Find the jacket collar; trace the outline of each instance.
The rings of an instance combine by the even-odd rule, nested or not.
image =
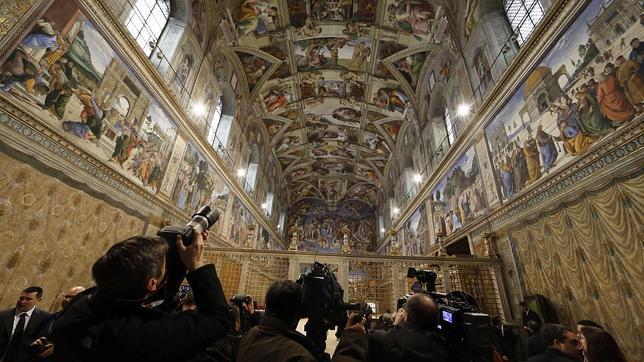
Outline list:
[[[320,357],[323,353],[314,342],[303,334],[297,331],[285,322],[277,318],[267,314],[261,321],[259,325],[259,329],[271,330],[284,336],[296,342],[308,350],[316,358]]]

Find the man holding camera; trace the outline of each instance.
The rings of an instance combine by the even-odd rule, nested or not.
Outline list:
[[[176,236],[176,245],[169,245],[168,241],[156,236],[136,236],[114,245],[91,267],[96,286],[78,295],[66,308],[54,326],[52,338],[55,345],[57,359],[67,361],[113,361],[118,360],[147,361],[173,361],[184,360],[199,352],[218,339],[225,336],[231,325],[229,309],[213,264],[203,264],[204,239],[207,239],[208,231],[195,233],[193,242],[187,247],[180,236]],[[198,312],[194,313],[169,313],[177,307],[172,302],[185,276],[192,287]],[[142,307],[152,296],[160,294],[166,298],[162,304],[153,308]]]
[[[437,362],[448,361],[449,353],[444,343],[436,333],[438,319],[439,307],[429,294],[422,292],[413,295],[407,300],[402,310],[397,313],[395,324],[396,328],[389,332],[378,330],[371,335],[369,343],[369,361],[380,362],[392,361],[419,362]]]
[[[312,362],[328,360],[328,355],[313,341],[296,330],[301,315],[302,295],[302,286],[290,280],[275,281],[269,288],[266,294],[266,313],[258,326],[252,328],[241,341],[236,361],[244,362],[289,361]],[[332,361],[366,361],[368,341],[364,327],[365,319],[358,321],[350,318],[336,348]]]

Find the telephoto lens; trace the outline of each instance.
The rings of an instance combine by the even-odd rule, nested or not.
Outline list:
[[[187,246],[192,244],[195,233],[196,234],[202,233],[216,223],[219,217],[219,213],[216,209],[212,209],[207,205],[201,207],[192,217],[190,221],[184,226],[169,226],[165,227],[158,232],[158,235],[166,239],[171,247],[176,244],[176,236],[179,235],[182,237],[183,244]]]

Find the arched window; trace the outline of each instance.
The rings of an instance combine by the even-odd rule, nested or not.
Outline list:
[[[159,38],[169,19],[170,15],[170,0],[136,0],[129,15],[125,23],[126,27],[146,54],[151,55],[155,48]]]
[[[447,106],[444,107],[444,112],[443,116],[445,123],[446,128],[447,130],[448,140],[450,145],[454,143],[455,139],[454,127],[455,127],[452,120]]]
[[[510,23],[511,27],[517,36],[517,41],[520,46],[526,41],[536,26],[542,19],[544,15],[544,11],[540,0],[506,0],[505,8],[506,14]]]

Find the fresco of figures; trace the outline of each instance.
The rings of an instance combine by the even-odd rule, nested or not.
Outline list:
[[[252,92],[259,81],[273,64],[267,60],[256,55],[242,52],[236,52],[242,64],[246,79],[248,83],[249,93]]]
[[[364,252],[373,250],[375,240],[375,217],[374,210],[366,203],[356,200],[346,200],[341,202],[334,208],[330,208],[325,201],[313,198],[307,198],[296,202],[289,210],[289,231],[294,226],[299,227],[300,250],[334,253],[340,253],[345,234],[352,252]]]
[[[249,233],[256,232],[252,230],[257,224],[255,220],[240,200],[240,199],[234,196],[230,219],[230,226],[229,239],[232,244],[238,246],[242,246],[248,241],[249,235],[254,243],[256,235]],[[248,225],[254,225],[250,227],[250,229]]]
[[[431,197],[432,215],[435,233],[442,233],[448,236],[476,218],[484,214],[488,209],[480,170],[474,146],[471,146],[450,169],[445,176],[433,189]]]
[[[229,188],[223,180],[214,170],[207,160],[203,156],[192,144],[188,143],[187,147],[177,173],[177,179],[171,197],[172,202],[181,209],[188,213],[192,213],[202,206],[208,205],[213,208],[217,208],[220,213],[220,220],[214,228],[214,231],[219,235],[223,235],[223,222],[229,196]]]
[[[605,4],[600,0],[593,0],[558,41],[537,67],[535,67],[510,100],[486,128],[486,136],[493,161],[495,176],[501,188],[503,200],[508,200],[545,176],[586,151],[602,138],[641,114],[644,103],[644,46],[637,39],[644,39],[644,27],[636,15],[644,9],[637,0],[623,0],[629,3],[620,11],[615,8],[624,2],[615,1]]]
[[[51,127],[64,134],[66,138],[131,180],[155,193],[160,186],[176,135],[176,127],[165,112],[143,87],[90,21],[84,17],[74,2],[57,0],[35,21],[28,34],[22,38],[0,67],[0,91],[17,102],[19,106],[43,120]]]
[[[295,42],[294,48],[298,70],[303,71],[309,71],[324,68],[330,68],[359,71],[364,71],[371,54],[372,48],[371,40],[366,38],[331,37],[329,38],[315,38]]]
[[[427,212],[425,203],[422,203],[413,213],[405,224],[405,239],[402,246],[402,255],[409,256],[419,256],[424,254],[428,245],[429,237],[429,230],[427,220]]]

